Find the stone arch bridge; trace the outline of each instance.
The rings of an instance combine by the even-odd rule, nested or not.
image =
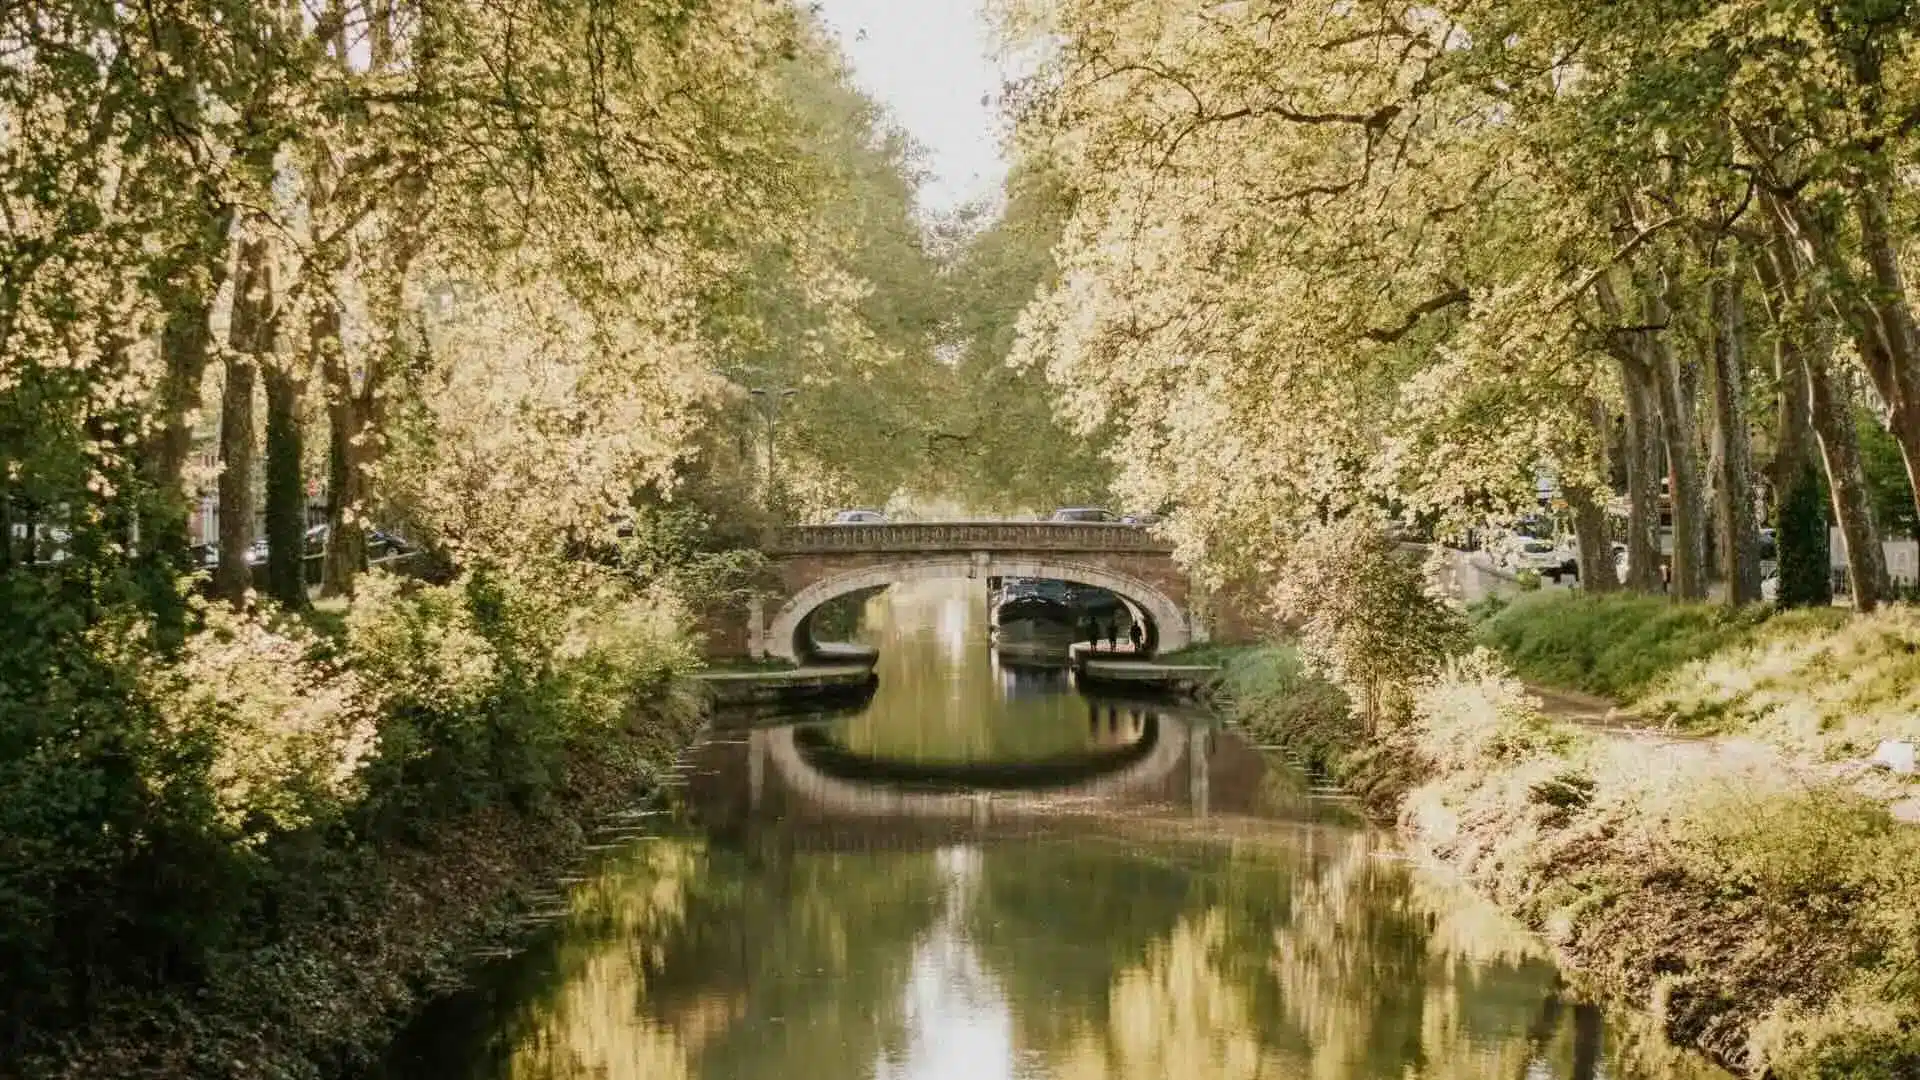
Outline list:
[[[1208,639],[1204,621],[1195,614],[1195,596],[1187,574],[1173,560],[1171,546],[1140,527],[1120,523],[965,521],[957,522],[796,526],[775,530],[765,547],[772,569],[773,586],[749,603],[742,628],[715,627],[714,651],[799,661],[810,651],[808,618],[824,604],[840,596],[902,583],[943,578],[978,579],[983,590],[991,577],[1051,578],[1107,589],[1129,602],[1145,619],[1150,640],[1163,652]]]

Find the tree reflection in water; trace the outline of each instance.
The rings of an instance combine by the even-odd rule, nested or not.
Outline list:
[[[1164,844],[1115,833],[930,851],[824,852],[715,850],[692,840],[653,840],[583,889],[549,959],[494,995],[514,1005],[491,1021],[495,1059],[402,1074],[540,1080],[794,1080],[798,1078],[1046,1077],[1052,1080],[1205,1080],[1280,1076],[1334,1080],[1596,1080],[1600,1077],[1709,1077],[1710,1070],[1673,1061],[1648,1070],[1627,1068],[1591,1011],[1558,1004],[1556,974],[1535,943],[1469,900],[1379,857],[1367,834],[1310,828],[1289,845]]]
[[[958,835],[869,819],[823,827],[783,799],[745,800],[713,837],[643,840],[574,893],[574,912],[542,946],[490,973],[487,986],[429,1014],[403,1043],[383,1077],[467,1080],[1140,1080],[1274,1077],[1353,1080],[1693,1080],[1722,1075],[1646,1041],[1628,1049],[1619,1026],[1559,1000],[1557,974],[1536,943],[1484,906],[1385,855],[1378,832],[1315,811],[1300,775],[1273,768],[1242,780],[1259,793],[1260,818],[1143,805],[1029,821],[1020,831]],[[940,678],[993,695],[992,668],[976,653],[952,672],[951,640],[909,629],[882,644],[912,696],[866,710],[868,746],[941,759],[1029,760],[1067,736],[1080,750],[1138,737],[1149,716],[1143,709],[1055,695],[1042,705],[951,703]],[[954,739],[915,743],[908,720],[917,701]],[[752,769],[716,758],[711,775],[748,784]],[[955,634],[967,617],[912,623]],[[1004,725],[1009,714],[1045,728],[1038,737]],[[1199,741],[1202,770],[1223,763]],[[731,746],[744,756],[755,743],[735,733]],[[920,639],[937,664],[904,646]]]

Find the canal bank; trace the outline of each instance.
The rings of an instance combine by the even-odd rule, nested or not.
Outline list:
[[[314,893],[327,908],[278,942],[249,954],[242,963],[206,974],[191,990],[115,1000],[96,1010],[86,1030],[58,1052],[26,1061],[0,1061],[0,1077],[39,1080],[145,1077],[160,1080],[330,1080],[362,1071],[422,1006],[463,986],[490,958],[512,951],[542,924],[542,908],[551,908],[556,888],[609,841],[630,834],[640,809],[657,803],[672,777],[674,759],[693,739],[708,715],[700,693],[683,684],[629,709],[619,729],[570,755],[564,778],[537,807],[496,806],[421,823],[420,836],[357,853],[349,865],[315,852]]]
[[[1549,714],[1488,656],[1469,657],[1413,697],[1413,715],[1366,741],[1339,694],[1304,672],[1292,651],[1269,647],[1230,658],[1216,699],[1232,720],[1264,742],[1289,748],[1350,790],[1378,821],[1392,824],[1417,855],[1445,868],[1535,932],[1588,993],[1651,1017],[1668,1040],[1698,1047],[1732,1070],[1755,1076],[1905,1080],[1920,1074],[1911,969],[1917,848],[1912,835],[1829,780],[1794,771],[1753,742],[1676,738],[1656,731],[1612,732]]]

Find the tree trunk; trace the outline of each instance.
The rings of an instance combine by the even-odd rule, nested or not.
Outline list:
[[[1745,416],[1747,400],[1745,381],[1745,324],[1740,277],[1732,257],[1725,258],[1710,286],[1710,306],[1713,323],[1713,371],[1715,456],[1719,470],[1715,502],[1720,551],[1727,565],[1728,603],[1737,606],[1761,600],[1758,528],[1754,512],[1751,451]]]
[[[271,355],[274,335],[272,281],[269,244],[263,236],[249,236],[240,246],[229,332],[231,355],[227,362],[220,431],[223,466],[219,481],[219,560],[213,582],[216,595],[239,607],[253,585],[247,553],[253,542],[255,502],[253,483],[255,462],[254,401],[256,373]]]
[[[1861,232],[1862,251],[1874,277],[1874,287],[1868,295],[1843,287],[1817,299],[1830,304],[1847,322],[1864,366],[1886,408],[1885,425],[1899,444],[1916,506],[1920,510],[1920,337],[1906,292],[1886,196],[1886,180],[1862,176],[1853,180],[1853,204]],[[1854,270],[1833,240],[1830,227],[1798,200],[1772,197],[1767,201],[1776,224],[1797,255],[1824,271],[1819,280],[1847,281]],[[1818,290],[1809,282],[1808,293]]]
[[[1639,333],[1651,366],[1661,417],[1660,427],[1668,460],[1671,512],[1673,521],[1672,598],[1680,600],[1700,600],[1706,597],[1706,533],[1707,517],[1700,460],[1700,441],[1694,411],[1694,389],[1697,383],[1691,360],[1683,359],[1672,347],[1669,331],[1649,330]],[[1650,328],[1669,325],[1673,310],[1666,297],[1666,273],[1657,272],[1642,293],[1643,323]]]
[[[1885,182],[1877,178],[1859,183],[1854,200],[1866,260],[1873,273],[1875,288],[1869,300],[1873,319],[1867,329],[1872,341],[1862,343],[1861,352],[1886,408],[1885,423],[1900,447],[1916,511],[1920,514],[1920,333],[1906,290]]]
[[[220,429],[222,468],[218,483],[218,561],[213,580],[214,594],[237,607],[243,605],[252,583],[247,553],[253,541],[254,395],[255,375],[253,357],[237,353],[226,362],[226,380],[223,392]],[[235,322],[240,318],[236,304]]]
[[[1850,398],[1836,384],[1822,356],[1810,353],[1804,358],[1812,420],[1828,474],[1832,509],[1844,540],[1854,609],[1863,612],[1873,611],[1889,593],[1888,570],[1861,463]]]
[[[1831,252],[1822,234],[1804,210],[1786,202],[1769,201],[1777,231],[1772,268],[1778,276],[1782,294],[1798,305],[1795,332],[1787,339],[1799,353],[1810,420],[1828,481],[1830,508],[1845,544],[1853,606],[1859,611],[1872,611],[1889,593],[1886,561],[1860,460],[1850,401],[1837,385],[1828,366],[1833,350],[1829,298],[1814,282],[1801,279],[1799,257],[1827,259]],[[1864,347],[1873,344],[1873,335],[1861,335],[1856,338]]]
[[[1578,550],[1578,573],[1581,587],[1590,594],[1616,591],[1620,585],[1614,564],[1607,532],[1604,508],[1591,487],[1584,485],[1569,485],[1565,490],[1571,511]]]
[[[311,347],[316,368],[323,373],[328,391],[327,410],[329,423],[327,516],[329,525],[323,558],[322,589],[329,596],[351,596],[355,577],[366,566],[365,537],[357,515],[364,502],[361,450],[368,435],[365,411],[347,368],[340,338],[340,316],[337,306],[329,300],[316,309],[311,322]]]
[[[1783,608],[1830,605],[1832,597],[1829,521],[1821,486],[1818,446],[1812,428],[1808,383],[1803,355],[1806,329],[1794,315],[1800,302],[1784,284],[1793,272],[1779,270],[1780,260],[1793,258],[1783,244],[1773,243],[1754,260],[1774,330],[1774,369],[1777,388],[1775,454],[1766,469],[1775,493],[1774,512],[1777,576],[1776,605]]]
[[[1661,592],[1658,537],[1658,480],[1661,470],[1660,424],[1653,375],[1645,360],[1646,352],[1638,341],[1616,342],[1613,351],[1617,361],[1625,406],[1624,453],[1628,500],[1626,551],[1628,565],[1625,585],[1636,592]],[[1625,311],[1608,275],[1596,279],[1594,294],[1604,316],[1616,326],[1625,324]]]
[[[268,545],[267,592],[288,610],[302,610],[308,606],[306,578],[306,501],[303,471],[304,435],[301,407],[302,389],[298,374],[284,365],[272,364],[263,371],[267,406],[266,433],[266,529]]]

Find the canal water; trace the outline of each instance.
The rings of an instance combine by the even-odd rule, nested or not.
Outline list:
[[[604,852],[568,890],[567,913],[533,934],[520,954],[487,965],[474,988],[431,1007],[395,1044],[377,1080],[1372,1080],[1703,1080],[1720,1074],[1626,1023],[1570,1001],[1544,949],[1493,910],[1400,856],[1391,840],[1293,770],[1192,710],[1079,696],[1060,670],[1001,665],[989,648],[984,594],[967,582],[904,586],[871,602],[863,634],[881,649],[879,688],[867,706],[838,716],[726,718],[684,760],[686,783],[647,832]]]

